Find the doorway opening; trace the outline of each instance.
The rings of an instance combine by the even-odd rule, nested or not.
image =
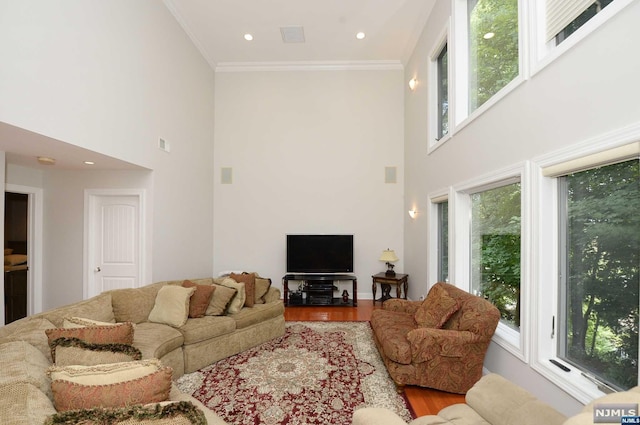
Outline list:
[[[28,315],[28,272],[29,266],[28,257],[29,195],[22,193],[5,192],[5,224],[4,233],[5,237],[4,246],[5,264],[4,269],[5,325]]]

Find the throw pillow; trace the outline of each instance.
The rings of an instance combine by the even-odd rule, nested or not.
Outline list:
[[[166,402],[155,404],[139,405],[115,409],[107,409],[99,408],[68,411],[55,414],[46,420],[45,425],[74,425],[80,423],[84,425],[102,425],[106,423],[113,425],[140,423],[159,425],[206,425],[207,422],[203,412],[192,403],[187,401],[180,401],[176,402]]]
[[[93,366],[53,366],[48,370],[52,381],[51,385],[56,411],[63,411],[100,407],[124,407],[136,404],[144,404],[155,403],[168,400],[171,387],[172,368],[161,365],[158,359],[149,359],[140,361],[108,364]]]
[[[204,317],[216,287],[209,285],[201,285],[193,283],[189,280],[185,280],[182,285],[183,287],[188,288],[196,287],[195,291],[190,300],[189,311],[189,318],[197,318]]]
[[[265,302],[264,297],[268,292],[272,283],[271,279],[259,277],[260,276],[256,275],[255,283],[256,282],[255,304],[264,304]]]
[[[161,288],[158,292],[153,309],[150,312],[148,320],[151,322],[166,324],[175,327],[180,327],[184,325],[188,319],[190,299],[197,288],[185,288],[181,286],[167,285]]]
[[[114,326],[92,326],[77,328],[60,328],[48,329],[45,331],[51,351],[52,360],[55,364],[55,352],[53,342],[59,338],[76,338],[84,341],[88,343],[96,343],[101,344],[114,343],[133,344],[134,330],[132,324],[128,322],[118,324]]]
[[[113,363],[133,361],[142,359],[142,354],[139,349],[128,344],[95,344],[86,342],[76,338],[57,338],[53,343],[52,349],[55,353],[56,365],[60,366],[73,365],[80,365],[91,366],[95,365]]]
[[[90,319],[86,318],[76,317],[65,317],[63,320],[63,328],[76,328],[92,326],[113,326],[118,325],[118,323],[112,322],[107,322]]]
[[[228,313],[233,314],[240,312],[245,303],[246,297],[245,284],[242,282],[238,282],[228,276],[219,280],[219,284],[236,290],[237,292],[236,296],[232,300],[227,309]],[[215,280],[218,284],[218,279]]]
[[[229,305],[237,293],[236,289],[216,284],[211,285],[216,288],[213,294],[212,298],[208,307],[206,311],[206,315],[213,316],[219,316],[225,314]]]
[[[426,298],[416,312],[414,318],[417,324],[422,327],[435,328],[440,329],[447,321],[459,308],[458,301],[450,296],[446,290],[436,283],[430,290]]]
[[[245,284],[245,292],[246,294],[244,306],[248,307],[252,307],[255,303],[255,283],[256,279],[254,274],[247,273],[239,274],[231,273],[230,278],[237,282],[241,282]]]

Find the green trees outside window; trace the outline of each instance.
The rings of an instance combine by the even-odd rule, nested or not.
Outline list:
[[[480,106],[519,75],[518,0],[468,0],[469,76],[469,112],[472,112]]]
[[[471,195],[472,220],[471,239],[471,266],[472,292],[488,299],[499,309],[502,321],[512,327],[518,329],[520,325],[520,293],[521,271],[520,257],[521,223],[521,183],[514,183],[508,185],[476,193]]]
[[[621,389],[627,389],[638,384],[638,330],[640,242],[640,201],[638,160],[634,160],[576,173],[560,178],[559,184],[561,233],[566,235],[561,241],[561,296],[563,300],[560,313],[561,320],[560,357],[595,375],[607,383]]]

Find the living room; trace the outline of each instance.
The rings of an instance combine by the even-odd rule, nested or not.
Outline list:
[[[638,1],[615,0],[627,5],[560,56],[523,69],[521,81],[499,100],[475,116],[461,120],[445,143],[430,147],[429,57],[447,30],[453,2],[434,1],[419,38],[404,62],[374,62],[359,68],[317,69],[301,66],[279,70],[212,68],[164,3],[152,1],[72,2],[55,3],[40,1],[4,1],[0,15],[0,51],[4,52],[0,73],[0,145],[10,160],[13,143],[56,148],[32,155],[55,155],[67,148],[115,159],[119,166],[91,169],[84,165],[68,169],[7,162],[5,183],[44,189],[44,205],[42,310],[83,299],[83,191],[95,188],[146,190],[147,245],[146,282],[213,275],[225,270],[250,268],[272,278],[277,285],[284,272],[286,233],[347,233],[355,235],[355,272],[361,280],[359,299],[370,298],[368,276],[381,271],[380,252],[391,247],[400,259],[395,269],[410,274],[409,297],[418,300],[436,279],[432,258],[431,200],[490,182],[528,161],[545,160],[572,150],[584,152],[640,139],[637,73],[640,68],[636,42],[640,37]],[[574,412],[580,404],[550,372],[544,375],[534,365],[537,325],[531,304],[520,348],[492,343],[485,367],[523,386],[558,408]],[[529,281],[530,294],[553,290],[540,286],[542,279]],[[396,169],[396,183],[384,183],[387,166]],[[221,169],[231,169],[231,183],[222,183]],[[455,269],[451,281],[461,285],[466,277]],[[169,152],[158,149],[159,137],[170,144]],[[414,91],[407,85],[413,77],[419,82]],[[414,208],[418,213],[414,220],[406,212]]]

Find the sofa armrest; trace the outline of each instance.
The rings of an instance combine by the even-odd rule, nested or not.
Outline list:
[[[387,300],[383,303],[383,309],[391,311],[413,314],[416,312],[422,303],[422,301],[412,301],[401,299],[395,298]]]
[[[471,332],[430,328],[417,328],[408,332],[407,338],[410,343],[413,362],[426,362],[438,356],[461,358],[468,354],[474,344],[480,341],[479,336]]]
[[[279,301],[281,298],[281,293],[279,288],[274,288],[276,287],[271,286],[263,298],[264,298],[265,303],[269,303]]]

